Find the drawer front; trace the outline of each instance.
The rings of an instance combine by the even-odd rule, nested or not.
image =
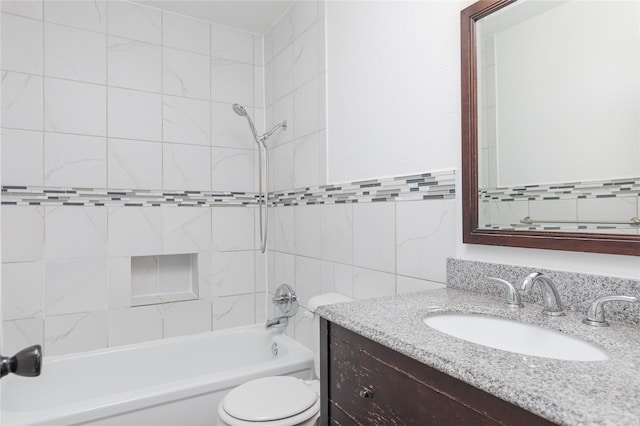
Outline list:
[[[381,360],[377,359],[355,346],[339,338],[330,337],[329,370],[329,400],[350,416],[359,425],[472,425],[476,426],[499,424],[422,383],[415,380],[408,374]]]

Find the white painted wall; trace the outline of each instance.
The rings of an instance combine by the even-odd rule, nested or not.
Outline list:
[[[328,131],[328,182],[341,182],[414,173],[455,166],[457,159],[457,150],[451,149],[452,140],[459,140],[460,129],[459,116],[459,11],[469,1],[328,1],[327,6],[327,41],[328,61],[327,65]]]
[[[401,2],[397,1],[377,2],[327,2],[327,46],[328,174],[330,183],[400,174],[460,165],[460,75],[459,12],[473,1]],[[456,222],[456,256],[465,259],[574,271],[640,279],[640,259],[636,257],[485,246],[462,244],[462,201],[457,196]]]

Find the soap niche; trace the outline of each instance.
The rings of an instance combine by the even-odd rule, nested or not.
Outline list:
[[[190,300],[198,299],[197,254],[179,254],[175,255],[137,256],[131,258],[132,306],[136,306]]]

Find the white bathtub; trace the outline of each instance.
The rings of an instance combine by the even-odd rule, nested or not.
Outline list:
[[[13,375],[5,376],[0,383],[0,422],[2,426],[25,425],[75,425],[79,424],[127,426],[150,425],[215,425],[217,421],[217,405],[224,395],[232,388],[248,380],[269,375],[290,375],[309,380],[313,375],[313,355],[310,350],[277,331],[265,331],[262,324],[184,337],[174,338],[59,357],[45,357],[41,376],[34,378],[24,378]],[[278,347],[277,356],[271,354],[274,342]]]

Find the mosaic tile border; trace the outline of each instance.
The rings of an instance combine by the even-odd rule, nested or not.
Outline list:
[[[167,206],[188,207],[235,206],[257,206],[261,198],[257,193],[247,192],[177,191],[151,190],[131,190],[18,186],[3,186],[0,199],[3,205],[87,206],[126,207],[156,207]],[[281,191],[269,194],[269,204],[273,206],[287,206],[348,203],[447,199],[455,199],[455,169],[412,175],[355,182],[350,183],[297,189],[289,191]]]
[[[486,202],[536,201],[568,199],[604,198],[623,197],[636,197],[640,196],[640,178],[636,178],[620,179],[601,181],[578,182],[543,185],[529,185],[509,187],[488,188],[479,190],[479,202]]]

